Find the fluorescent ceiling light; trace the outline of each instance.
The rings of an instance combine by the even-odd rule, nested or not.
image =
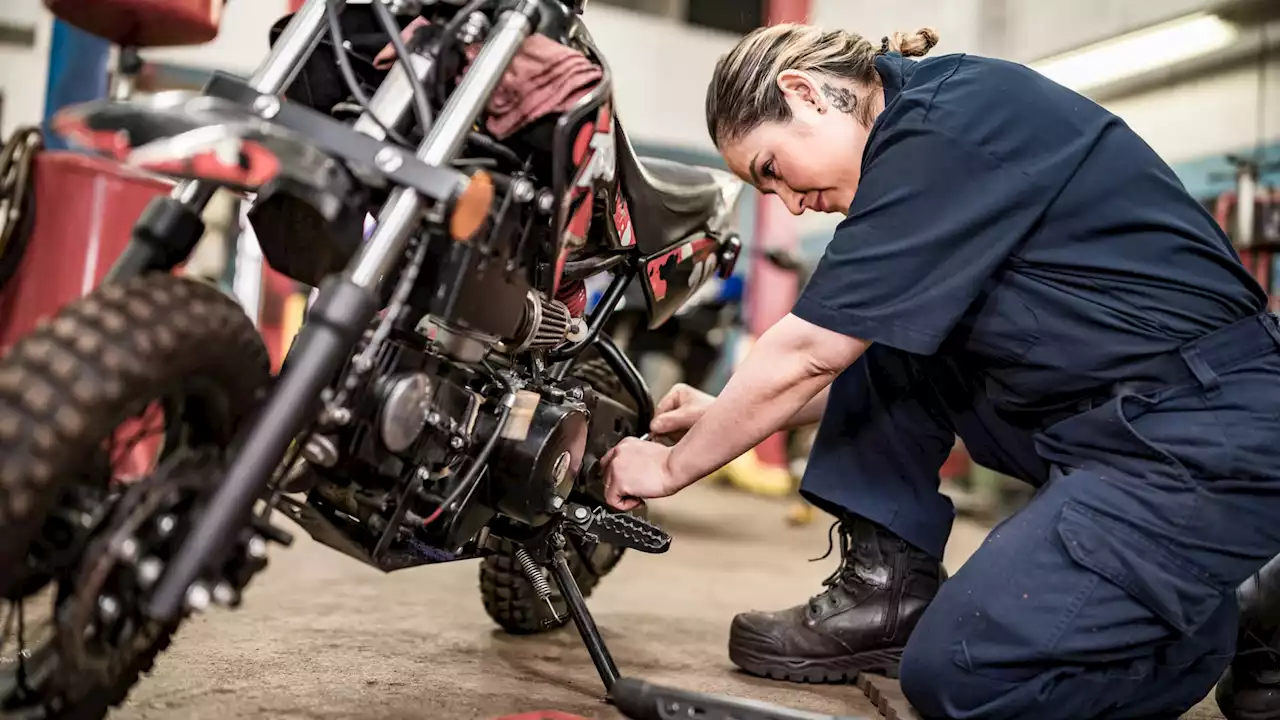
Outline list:
[[[1032,68],[1061,84],[1078,91],[1085,91],[1210,53],[1230,45],[1239,36],[1236,27],[1213,14],[1198,13],[1133,32],[1031,64]]]

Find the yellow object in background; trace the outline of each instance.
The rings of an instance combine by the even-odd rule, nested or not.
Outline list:
[[[284,300],[282,321],[281,325],[282,345],[286,350],[290,347],[304,320],[309,296],[308,291],[296,291],[288,295]]]
[[[738,489],[755,494],[772,497],[783,497],[792,494],[794,486],[794,480],[788,469],[761,463],[754,449],[740,456],[709,477],[715,481],[724,482]]]
[[[796,526],[801,526],[811,524],[815,516],[815,508],[807,502],[803,500],[796,500],[788,510],[786,517],[787,522],[791,525]]]

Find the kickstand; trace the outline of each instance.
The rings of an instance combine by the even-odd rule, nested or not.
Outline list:
[[[569,566],[564,551],[565,542],[563,536],[556,532],[552,539],[555,549],[552,556],[551,569],[573,620],[607,691],[611,691],[619,677],[619,672],[592,617],[581,592]]]

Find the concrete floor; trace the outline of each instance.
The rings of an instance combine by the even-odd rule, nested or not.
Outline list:
[[[480,606],[475,561],[384,575],[310,541],[300,530],[294,548],[273,551],[272,566],[251,585],[244,606],[236,612],[216,611],[187,624],[152,676],[144,680],[115,718],[132,720],[156,718],[310,720],[393,720],[486,718],[533,710],[560,710],[594,718],[620,717],[600,700],[603,690],[572,626],[545,636],[514,638],[497,631]],[[726,657],[728,626],[733,614],[749,608],[774,609],[805,600],[837,563],[835,558],[808,563],[826,547],[826,517],[805,528],[788,528],[782,520],[786,505],[709,487],[697,487],[654,505],[655,517],[675,538],[670,552],[661,556],[629,555],[589,601],[622,673],[695,690],[735,694],[825,713],[879,717],[860,691],[852,686],[797,686],[753,678],[736,671]],[[960,523],[946,562],[954,570],[982,540],[981,527]],[[1210,703],[1196,720],[1220,717]]]

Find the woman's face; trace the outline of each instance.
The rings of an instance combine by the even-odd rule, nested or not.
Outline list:
[[[873,118],[883,107],[883,95],[858,90],[844,82],[819,78],[802,72],[788,70],[779,75],[778,82],[793,115],[789,121],[760,125],[741,138],[721,144],[721,151],[730,169],[765,194],[777,194],[792,213],[798,215],[807,210],[847,214],[859,184],[862,155],[871,129],[858,121],[864,96],[877,103],[871,114]]]

